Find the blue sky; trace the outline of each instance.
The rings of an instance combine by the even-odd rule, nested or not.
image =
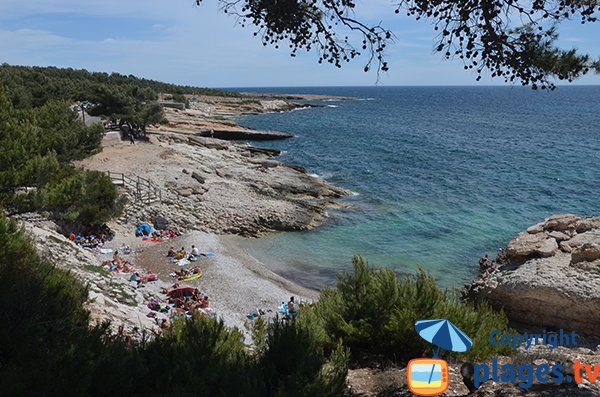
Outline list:
[[[193,0],[158,1],[110,0],[99,1],[45,0],[4,1],[0,1],[0,62],[24,65],[51,65],[136,75],[168,82],[215,87],[358,85],[372,85],[376,83],[376,74],[362,72],[365,60],[357,59],[339,70],[328,64],[318,65],[316,54],[310,53],[291,58],[287,50],[264,46],[252,34],[253,30],[236,25],[235,18],[219,13],[216,0],[207,0],[198,8]],[[397,40],[386,52],[392,70],[380,77],[379,85],[449,85],[504,84],[501,80],[486,78],[476,84],[474,74],[465,70],[459,61],[447,61],[433,51],[435,33],[429,23],[395,15],[390,0],[361,0],[356,16],[368,21],[381,22],[395,33]],[[578,48],[600,57],[600,23],[583,25],[574,21],[560,27],[562,45]],[[600,84],[600,75],[591,75],[579,80],[577,84]]]

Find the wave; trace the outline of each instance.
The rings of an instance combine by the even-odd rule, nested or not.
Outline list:
[[[332,108],[338,108],[338,106],[336,105],[327,105],[327,107]]]
[[[313,107],[309,106],[304,106],[306,107],[301,107],[295,108],[291,110],[292,112],[296,111],[307,110],[305,109],[310,109]],[[282,113],[287,113],[287,111],[281,111],[283,112],[279,112]]]

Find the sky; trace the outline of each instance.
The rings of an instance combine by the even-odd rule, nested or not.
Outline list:
[[[390,0],[358,0],[357,18],[369,22],[381,22],[395,34],[396,40],[386,51],[391,70],[378,78],[374,72],[364,73],[365,58],[357,59],[339,69],[329,64],[318,64],[316,53],[304,53],[294,58],[290,57],[289,50],[263,46],[250,27],[242,28],[234,18],[219,11],[217,0],[204,0],[198,8],[193,0],[105,0],[101,1],[49,0],[30,0],[20,1],[0,0],[0,61],[15,65],[29,65],[83,68],[91,71],[116,72],[180,84],[214,87],[255,87],[395,85],[476,85],[505,84],[502,80],[485,77],[478,83],[473,72],[464,70],[459,60],[449,61],[433,51],[435,34],[431,23],[396,15]],[[561,45],[575,47],[596,57],[600,55],[600,23],[582,25],[576,21],[561,25]],[[578,80],[576,84],[600,84],[600,75],[591,75]]]

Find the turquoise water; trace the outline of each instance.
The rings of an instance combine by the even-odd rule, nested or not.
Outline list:
[[[520,231],[554,213],[569,212],[585,215],[600,214],[600,143],[600,87],[561,87],[554,92],[536,92],[520,87],[369,87],[365,88],[299,88],[263,89],[269,91],[355,96],[369,100],[322,102],[327,107],[241,118],[240,123],[255,128],[293,132],[295,139],[259,144],[283,150],[282,161],[300,165],[331,183],[351,190],[358,194],[346,200],[354,206],[353,210],[329,211],[328,221],[316,231],[293,233],[276,233],[264,238],[244,241],[244,248],[275,271],[302,283],[314,286],[332,285],[337,272],[351,269],[352,254],[361,254],[372,263],[389,266],[399,272],[413,272],[419,264],[434,274],[444,286],[459,286],[476,274],[478,258],[484,253],[492,255]]]

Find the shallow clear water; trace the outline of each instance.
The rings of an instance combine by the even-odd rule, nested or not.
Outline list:
[[[286,151],[279,160],[300,165],[330,182],[359,194],[346,200],[355,206],[353,210],[329,211],[330,218],[324,226],[314,231],[298,233],[276,233],[265,238],[243,241],[245,249],[278,272],[308,285],[321,286],[334,283],[336,272],[350,269],[352,254],[361,254],[372,263],[389,266],[400,272],[413,272],[419,263],[447,286],[458,286],[475,275],[478,258],[486,252],[492,255],[520,231],[554,213],[569,212],[585,215],[599,214],[600,176],[600,130],[600,87],[560,87],[554,92],[537,92],[521,87],[365,87],[359,88],[270,88],[263,91],[344,95],[370,99],[362,101],[340,101],[322,102],[327,107],[241,118],[240,123],[254,128],[279,130],[295,134],[295,139],[258,144]]]

